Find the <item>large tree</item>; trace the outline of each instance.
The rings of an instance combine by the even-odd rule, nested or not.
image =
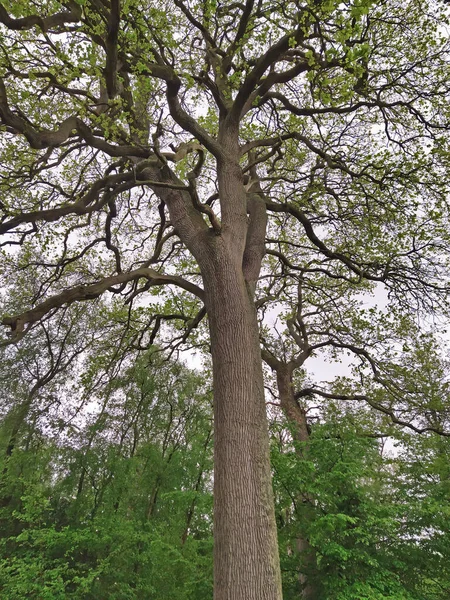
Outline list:
[[[133,347],[146,348],[159,332],[168,344],[164,318],[186,324],[175,344],[182,345],[207,313],[213,366],[215,474],[214,478],[215,600],[280,600],[281,586],[272,491],[258,317],[280,302],[289,304],[301,280],[326,294],[328,282],[345,282],[367,293],[385,287],[391,301],[406,310],[413,306],[446,309],[448,271],[446,189],[448,166],[448,49],[445,35],[446,13],[439,3],[418,1],[376,3],[369,1],[242,2],[121,0],[49,0],[39,4],[27,1],[0,3],[0,115],[2,127],[0,198],[4,280],[12,291],[25,284],[29,294],[10,294],[2,323],[11,329],[7,342],[18,342],[41,323],[57,335],[59,313],[75,303],[113,294],[122,295],[129,309],[123,328],[134,332]],[[169,288],[165,302],[155,303],[153,289]]]

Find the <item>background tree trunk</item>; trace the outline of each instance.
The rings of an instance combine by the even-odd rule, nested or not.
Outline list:
[[[300,461],[304,459],[307,451],[310,435],[307,424],[306,413],[296,400],[292,381],[293,371],[296,365],[295,361],[288,363],[283,362],[265,352],[265,361],[276,371],[277,384],[281,408],[289,422],[294,440],[303,444],[303,446],[297,446],[296,450]],[[298,536],[295,542],[296,550],[301,560],[298,577],[301,600],[314,600],[319,597],[319,591],[316,584],[311,578],[310,573],[316,571],[316,559],[315,552],[306,537]],[[298,506],[303,507],[305,503],[312,502],[312,498],[298,497]],[[304,511],[300,508],[301,512],[298,516],[301,520]]]

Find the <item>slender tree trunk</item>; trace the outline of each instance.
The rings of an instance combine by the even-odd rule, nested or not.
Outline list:
[[[30,411],[34,397],[35,390],[33,388],[24,402],[17,408],[13,408],[7,416],[5,420],[6,426],[10,425],[11,428],[7,445],[5,452],[4,463],[0,479],[0,508],[8,506],[13,499],[13,495],[4,493],[10,462],[9,461],[15,449],[18,435]]]
[[[194,514],[197,498],[203,478],[205,466],[207,450],[212,436],[212,430],[210,429],[206,438],[203,448],[203,454],[197,477],[195,485],[193,490],[195,494],[190,504],[186,514],[186,525],[183,532],[181,539],[182,546],[186,543],[189,533],[189,531]]]
[[[308,430],[306,416],[305,412],[297,402],[295,398],[292,382],[292,366],[277,360],[276,370],[278,387],[281,407],[292,428],[294,439],[305,444],[305,448],[298,448],[297,451],[300,460],[304,459],[305,454],[310,435]],[[318,596],[318,591],[315,584],[308,575],[308,572],[315,569],[316,561],[314,550],[310,545],[308,539],[299,536],[296,540],[296,549],[302,561],[302,567],[299,573],[299,581],[301,597],[304,600],[315,600]],[[308,498],[300,498],[298,502],[308,501]]]
[[[214,406],[214,443],[215,469],[214,473],[215,585],[214,600],[281,600],[281,581],[270,468],[268,436],[258,327],[252,292],[243,275],[242,270],[224,246],[222,240],[218,240],[216,254],[204,274],[206,301],[210,327],[213,364]]]
[[[281,407],[287,419],[293,427],[292,432],[295,440],[299,442],[305,443],[309,442],[310,435],[308,429],[305,412],[296,401],[292,384],[292,369],[289,364],[280,362],[276,369],[277,383]]]
[[[15,447],[18,435],[30,411],[33,399],[34,399],[34,394],[30,392],[29,396],[17,409],[13,408],[11,417],[12,425],[7,446],[5,453],[6,457],[11,457]],[[9,414],[6,419],[9,420],[10,416]]]

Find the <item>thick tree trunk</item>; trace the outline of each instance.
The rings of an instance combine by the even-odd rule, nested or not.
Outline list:
[[[214,600],[282,600],[281,581],[270,466],[269,446],[258,323],[254,303],[254,293],[263,257],[266,222],[265,202],[258,191],[248,194],[244,186],[242,170],[238,160],[240,154],[237,123],[222,122],[218,145],[213,145],[216,154],[221,223],[219,227],[209,228],[188,193],[156,187],[155,191],[168,207],[172,224],[200,267],[204,285],[204,300],[209,320],[213,365],[214,413]],[[168,175],[167,168],[158,173],[147,168],[146,176],[153,180]]]
[[[258,326],[252,292],[243,275],[241,265],[237,264],[221,238],[217,238],[216,251],[203,273],[210,329],[213,362],[215,467],[214,476],[214,519],[215,541],[214,563],[215,575],[215,600],[282,600],[281,581],[272,489],[267,425]]]

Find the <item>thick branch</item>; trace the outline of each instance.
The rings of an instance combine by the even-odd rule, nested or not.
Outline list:
[[[47,17],[42,17],[38,15],[31,15],[17,19],[11,18],[4,6],[0,3],[0,22],[9,29],[14,30],[27,30],[37,26],[44,32],[64,25],[67,23],[78,23],[82,15],[81,5],[73,0],[70,0],[65,3],[69,10],[51,15]]]
[[[181,86],[181,81],[174,73],[172,80],[168,82],[166,95],[169,107],[170,113],[175,122],[186,131],[190,133],[199,140],[201,144],[217,158],[223,157],[223,150],[218,141],[208,134],[204,128],[199,124],[197,120],[189,115],[182,107],[178,97],[178,93]]]
[[[231,60],[235,53],[236,49],[240,44],[242,39],[247,31],[247,27],[249,23],[251,15],[254,5],[254,0],[246,0],[245,6],[243,8],[241,18],[237,30],[235,38],[230,46],[227,51],[227,59]]]
[[[243,260],[243,273],[254,294],[261,267],[261,263],[265,253],[265,237],[267,222],[266,204],[262,196],[258,193],[253,192],[248,194],[247,203],[247,211],[249,216],[249,220]]]
[[[303,38],[304,25],[298,26],[296,30],[287,34],[281,38],[274,44],[261,56],[245,79],[237,95],[228,119],[232,122],[238,122],[241,116],[242,111],[249,98],[255,89],[260,83],[260,81],[267,69],[277,61],[292,45],[293,39],[297,45]]]
[[[24,334],[32,325],[40,320],[52,311],[73,303],[97,298],[113,286],[123,284],[143,278],[149,279],[151,286],[170,284],[175,285],[203,299],[203,290],[196,285],[178,276],[166,275],[149,268],[141,268],[133,271],[109,277],[93,284],[76,286],[65,290],[61,293],[51,297],[35,307],[23,313],[11,317],[7,316],[2,319],[1,324],[11,327],[13,337],[11,341],[15,342],[22,338]]]
[[[141,181],[148,180],[148,185],[159,199],[163,201],[169,211],[171,222],[178,236],[195,257],[198,257],[204,247],[204,241],[209,229],[200,212],[193,203],[189,188],[187,189],[179,179],[167,165],[159,166],[150,161],[147,165],[143,163],[138,167],[145,166],[138,174]]]
[[[42,149],[50,147],[57,147],[61,145],[70,137],[74,135],[81,135],[90,146],[98,149],[113,157],[133,156],[143,158],[147,158],[152,154],[149,149],[135,146],[115,146],[98,137],[94,136],[91,130],[82,120],[75,116],[71,116],[65,119],[58,127],[55,131],[45,130],[40,131],[27,121],[12,112],[9,106],[6,88],[3,79],[0,77],[0,117],[3,124],[8,126],[17,133],[24,135],[32,148],[37,149]]]
[[[117,93],[117,76],[118,54],[118,36],[120,21],[120,0],[111,0],[111,10],[109,15],[106,42],[106,61],[105,76],[107,93],[109,98],[114,98]]]
[[[97,181],[93,184],[88,192],[75,202],[65,204],[59,207],[43,210],[26,212],[18,215],[0,225],[0,235],[8,232],[25,223],[34,223],[39,221],[48,222],[54,222],[68,215],[83,215],[100,209],[110,200],[110,195],[106,195],[101,199],[96,202],[101,191],[111,187],[115,187],[113,194],[142,184],[134,181],[134,174],[130,173],[122,174],[110,175]]]

